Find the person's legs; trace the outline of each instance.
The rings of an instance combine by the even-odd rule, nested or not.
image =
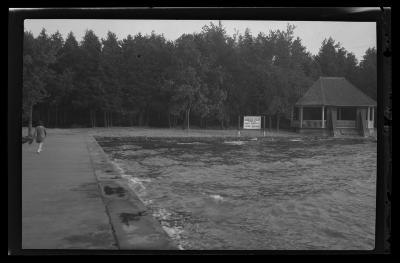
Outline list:
[[[38,153],[40,153],[42,150],[43,142],[40,142],[39,145],[37,152]]]

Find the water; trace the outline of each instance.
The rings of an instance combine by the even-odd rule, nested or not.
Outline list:
[[[151,139],[135,138],[104,138],[96,138],[105,151],[130,180],[130,185],[161,223],[167,233],[184,249],[260,249],[264,250],[283,249],[374,249],[375,228],[376,150],[376,143],[357,139],[345,139],[291,138],[268,140],[261,139],[238,142],[234,139],[202,138],[155,138]]]

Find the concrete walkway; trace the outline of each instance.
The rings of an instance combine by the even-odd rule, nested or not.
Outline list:
[[[37,144],[23,144],[22,149],[22,249],[118,249],[108,215],[106,211],[92,167],[86,142],[86,133],[76,133],[72,131],[58,132],[53,135],[51,132],[46,140],[41,154],[36,154]]]
[[[38,144],[22,144],[22,249],[102,249],[147,250],[151,249],[162,250],[173,250],[178,249],[158,222],[147,209],[135,193],[129,188],[128,180],[109,158],[88,131],[76,130],[48,130],[48,136],[45,141],[42,153],[36,154]]]

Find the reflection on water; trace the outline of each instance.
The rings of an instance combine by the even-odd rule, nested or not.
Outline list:
[[[140,182],[140,187],[132,186],[164,227],[167,233],[179,243],[183,249],[374,249],[376,159],[376,143],[357,139],[283,139],[248,141],[233,143],[222,139],[200,138],[185,139],[157,138],[144,140],[140,138],[97,138],[104,150],[124,172],[129,177]]]

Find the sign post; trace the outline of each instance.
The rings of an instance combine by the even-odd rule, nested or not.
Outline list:
[[[265,133],[265,115],[263,115],[263,136],[264,138],[266,134]]]
[[[240,114],[238,117],[238,135],[240,138]]]

